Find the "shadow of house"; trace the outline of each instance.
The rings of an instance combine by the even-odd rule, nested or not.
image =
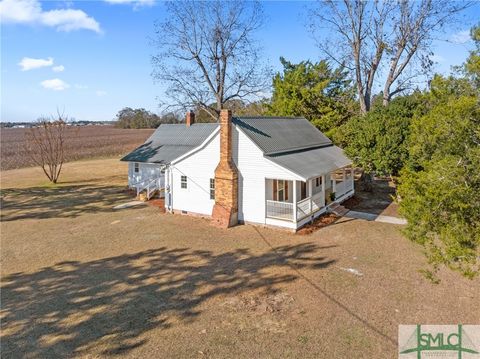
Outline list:
[[[131,195],[126,192],[124,186],[115,185],[103,186],[93,182],[88,184],[74,185],[69,185],[57,187],[37,187],[22,189],[7,189],[2,191],[1,204],[2,210],[0,216],[0,221],[10,221],[22,219],[36,219],[76,217],[84,213],[93,213],[113,211],[112,207],[122,201],[131,199]]]
[[[100,347],[103,355],[116,354],[128,351],[146,343],[140,336],[153,329],[169,328],[179,321],[189,322],[195,320],[201,311],[200,304],[215,296],[240,294],[244,290],[259,289],[267,293],[275,291],[278,284],[291,282],[300,278],[295,274],[278,275],[268,270],[277,267],[324,268],[335,262],[322,257],[311,257],[320,248],[312,243],[278,247],[261,255],[254,255],[246,248],[219,254],[208,251],[197,251],[181,248],[176,249],[160,248],[87,262],[65,262],[44,268],[34,273],[16,273],[2,279],[1,293],[2,307],[2,357],[21,357],[28,353],[28,357],[66,357],[83,354]]]

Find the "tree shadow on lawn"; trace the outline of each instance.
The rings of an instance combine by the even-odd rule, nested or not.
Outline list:
[[[299,268],[321,269],[333,264],[334,260],[311,256],[322,247],[308,243],[279,247],[259,255],[254,255],[246,248],[219,254],[200,250],[159,248],[141,252],[87,262],[63,262],[40,270],[34,273],[14,273],[2,279],[1,293],[2,343],[2,357],[21,357],[28,353],[28,357],[66,357],[76,354],[83,354],[102,348],[102,356],[122,353],[143,345],[147,340],[138,337],[155,328],[165,329],[179,323],[188,323],[198,317],[201,304],[210,298],[222,295],[234,295],[246,290],[260,289],[268,293],[275,292],[278,284],[291,282],[300,278],[295,274],[285,274],[271,273],[271,269],[292,266]]]
[[[106,186],[93,183],[88,184],[74,185],[64,185],[52,187],[34,187],[22,189],[15,188],[2,190],[1,203],[2,210],[0,216],[0,221],[10,221],[22,219],[35,219],[58,218],[76,217],[84,213],[93,213],[109,211],[113,211],[112,207],[122,201],[131,200],[132,196],[128,193],[123,186],[115,185]]]

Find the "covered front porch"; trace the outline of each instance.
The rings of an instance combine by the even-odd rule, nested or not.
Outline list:
[[[292,222],[296,229],[298,223],[311,218],[324,212],[329,205],[334,202],[339,203],[351,196],[354,191],[354,168],[347,166],[326,174],[316,176],[305,181],[295,180],[271,179],[266,179],[265,187],[266,189],[266,218],[268,219]]]

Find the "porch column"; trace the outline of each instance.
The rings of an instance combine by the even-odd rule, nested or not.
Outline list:
[[[336,193],[336,184],[335,173],[331,173],[330,175],[332,186],[332,192]]]
[[[309,203],[309,213],[313,212],[312,211],[312,204],[313,186],[313,180],[311,179],[309,180],[308,181],[308,197],[310,198]]]
[[[296,223],[297,221],[297,181],[295,180],[293,180],[293,186],[292,190],[293,194],[292,200],[293,202],[293,222]]]
[[[324,175],[322,175],[322,186],[321,188],[323,196],[322,207],[326,206],[325,205],[326,200],[325,197],[325,184],[326,176]]]
[[[351,170],[351,189],[354,189],[354,168],[352,165]]]

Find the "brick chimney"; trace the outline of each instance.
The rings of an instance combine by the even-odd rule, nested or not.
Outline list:
[[[230,110],[222,110],[220,116],[220,160],[215,171],[215,203],[212,214],[213,222],[215,225],[226,228],[236,225],[238,222],[238,172],[232,158],[232,114]]]
[[[186,114],[186,126],[189,127],[195,123],[195,113],[192,111],[188,111]]]

